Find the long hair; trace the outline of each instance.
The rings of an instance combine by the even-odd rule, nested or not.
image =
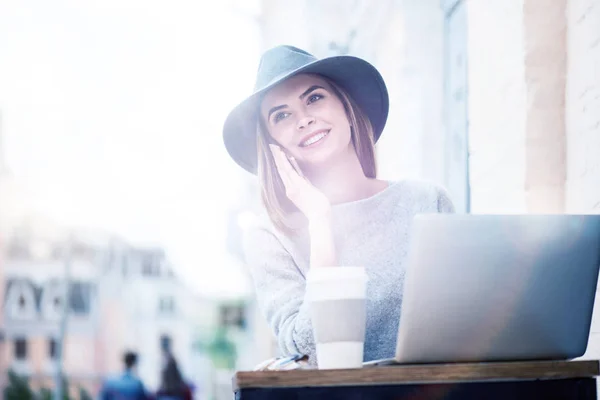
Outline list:
[[[186,391],[186,385],[183,379],[175,359],[172,354],[168,354],[166,364],[164,368],[161,372],[161,382],[159,390],[161,395],[182,396]]]
[[[295,233],[296,229],[290,221],[290,216],[294,213],[299,211],[297,208],[285,194],[285,187],[279,175],[272,155],[268,145],[274,142],[264,124],[263,118],[259,117],[257,127],[258,175],[261,188],[261,199],[270,219],[277,229],[286,234],[291,235]],[[365,176],[371,178],[376,178],[376,165],[374,139],[374,132],[370,121],[367,116],[358,105],[344,89],[329,78],[319,76],[328,83],[334,94],[343,104],[351,129],[351,140]]]

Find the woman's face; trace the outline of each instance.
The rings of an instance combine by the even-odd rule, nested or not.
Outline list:
[[[325,80],[316,75],[300,74],[285,81],[270,90],[265,96],[261,105],[261,115],[271,137],[290,155],[296,158],[301,166],[316,166],[322,164],[335,157],[345,154],[354,154],[351,138],[351,131],[348,119],[342,103]]]

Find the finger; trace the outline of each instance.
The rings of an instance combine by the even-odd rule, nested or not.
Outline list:
[[[283,151],[279,147],[278,152],[280,155],[279,160],[281,167],[284,172],[288,177],[290,181],[294,183],[298,183],[298,179],[302,177],[301,176],[292,163],[292,157],[288,155]]]
[[[280,147],[275,147],[274,151],[277,156],[278,164],[279,165],[278,169],[281,177],[287,192],[294,192],[297,190],[301,190],[301,188],[304,183],[305,178],[298,174],[298,173],[293,166],[289,157]]]
[[[293,167],[300,177],[304,177],[304,174],[303,174],[301,169],[296,160],[292,155],[291,157],[290,155],[289,160]]]

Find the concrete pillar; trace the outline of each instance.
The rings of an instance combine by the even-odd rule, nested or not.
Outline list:
[[[525,77],[527,104],[525,137],[526,155],[525,186],[527,206],[527,211],[539,213],[562,213],[565,208],[565,181],[566,177],[565,92],[567,51],[566,46],[566,0],[554,0],[545,3],[542,8],[539,0],[525,0],[523,14],[525,62]]]
[[[501,213],[559,213],[564,211],[566,165],[565,158],[565,144],[566,0],[558,0],[541,4],[538,0],[522,0],[518,1],[488,0],[490,1],[468,1],[469,47],[469,111],[471,159],[470,163],[472,204],[472,212]]]
[[[471,213],[521,213],[527,211],[524,189],[525,183],[526,149],[525,145],[527,114],[527,100],[525,78],[523,12],[524,0],[493,0],[479,1],[467,1],[468,37],[469,137],[470,161]]]

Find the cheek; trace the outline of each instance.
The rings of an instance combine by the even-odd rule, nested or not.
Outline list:
[[[293,140],[293,133],[282,129],[278,129],[276,133],[275,131],[270,137],[273,143],[277,143],[286,150],[290,150],[294,145]]]
[[[336,121],[336,124],[339,128],[339,130],[345,138],[347,136],[349,137],[351,136],[351,132],[350,123],[347,117],[346,116],[345,112],[342,111],[342,112],[339,116]]]
[[[339,140],[339,145],[344,147],[353,145],[352,136],[352,131],[348,123],[344,125],[343,129],[340,129]]]
[[[334,110],[331,111],[331,115],[335,115],[335,121],[336,125],[342,126],[345,127],[349,126],[349,120],[346,114],[344,107],[341,104],[336,106]]]

